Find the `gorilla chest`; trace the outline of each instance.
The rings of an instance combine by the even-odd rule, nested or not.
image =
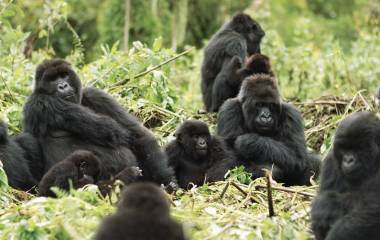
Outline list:
[[[177,175],[177,176],[180,186],[186,186],[190,183],[193,183],[197,185],[202,185],[205,181],[205,177],[207,170],[207,164],[206,162],[202,162],[198,163],[193,161],[183,161],[180,165],[179,171]]]

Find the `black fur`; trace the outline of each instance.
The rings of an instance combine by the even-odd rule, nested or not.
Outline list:
[[[320,187],[317,195],[312,204],[312,228],[317,240],[346,240],[367,239],[372,240],[379,239],[380,233],[380,202],[379,202],[380,188],[380,121],[373,113],[365,112],[359,112],[351,115],[341,122],[336,132],[332,148],[323,162]]]
[[[218,112],[220,107],[227,99],[231,98],[236,97],[240,89],[242,81],[247,77],[259,73],[264,73],[268,74],[273,75],[268,57],[264,55],[260,54],[254,54],[249,58],[243,66],[239,57],[235,56],[233,57],[227,66],[223,68],[215,82],[213,86],[212,103],[211,112]]]
[[[81,91],[81,80],[65,60],[56,59],[44,61],[37,69],[35,80],[35,88],[24,107],[24,129],[39,138],[46,162],[45,171],[77,149],[82,149],[94,152],[100,159],[102,169],[100,179],[108,180],[127,167],[139,166],[143,171],[144,179],[152,180],[158,183],[169,184],[173,180],[173,172],[167,165],[166,157],[159,147],[153,134],[143,126],[106,93],[94,88],[87,88]],[[135,157],[139,159],[138,164]]]
[[[112,189],[114,189],[115,184],[116,180],[120,180],[124,185],[128,185],[137,181],[141,178],[142,174],[142,170],[140,168],[136,167],[127,167],[115,176],[108,180],[103,180],[98,182],[97,184],[100,191],[103,197],[110,196],[111,194]]]
[[[299,185],[310,184],[309,180],[313,173],[318,176],[320,161],[317,156],[307,152],[304,134],[303,121],[300,113],[292,105],[281,102],[276,82],[272,74],[256,74],[244,80],[238,97],[226,101],[222,106],[219,113],[217,124],[218,134],[224,138],[230,146],[234,148],[241,163],[245,166],[248,171],[252,172],[254,178],[263,176],[262,168],[271,169],[273,164],[273,175],[274,179],[287,185]]]
[[[8,178],[8,182],[10,186],[16,189],[23,190],[29,190],[33,188],[38,183],[38,179],[34,177],[30,169],[33,169],[33,164],[39,165],[38,147],[37,142],[33,137],[26,134],[24,135],[25,139],[30,140],[30,145],[31,155],[19,143],[19,142],[8,136],[8,130],[6,124],[0,121],[0,160],[3,164],[3,166]],[[31,148],[36,145],[36,150]],[[33,155],[34,152],[37,155]]]
[[[169,164],[173,167],[180,186],[185,189],[189,187],[189,183],[192,183],[198,186],[202,185],[206,182],[212,182],[224,180],[224,176],[228,170],[235,166],[235,158],[233,153],[228,149],[223,140],[215,136],[211,136],[207,125],[199,120],[188,120],[181,125],[176,132],[176,139],[169,143],[166,147],[166,153],[168,154]],[[197,149],[197,139],[203,138],[207,147],[203,153]]]
[[[99,159],[92,153],[88,151],[82,150],[76,150],[66,158],[64,160],[57,163],[44,175],[38,186],[38,191],[40,196],[46,196],[53,197],[56,195],[51,191],[51,187],[58,187],[63,190],[70,190],[70,179],[73,188],[78,188],[82,187],[87,184],[93,184],[97,182],[100,175],[101,168]]]
[[[182,226],[171,218],[169,212],[169,203],[162,189],[155,185],[150,183],[135,183],[126,187],[116,213],[104,219],[98,230],[95,239],[100,240],[120,239],[127,240],[184,240],[185,238]]]
[[[246,14],[240,13],[233,17],[233,19],[224,25],[222,27],[212,38],[206,47],[204,53],[204,58],[202,66],[202,84],[201,84],[203,99],[206,111],[210,112],[215,111],[219,108],[219,103],[214,103],[213,101],[233,95],[239,89],[240,81],[234,81],[235,77],[233,76],[247,57],[255,53],[260,53],[260,44],[261,40],[265,34],[260,25],[254,20]],[[227,89],[231,88],[231,92]]]

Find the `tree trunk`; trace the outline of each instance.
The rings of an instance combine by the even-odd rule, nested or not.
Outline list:
[[[178,45],[182,44],[185,38],[187,21],[188,4],[188,0],[179,0],[174,2],[174,11],[172,23],[172,49],[176,51]]]
[[[131,4],[130,0],[125,0],[125,8],[124,25],[124,30],[123,45],[123,49],[124,51],[128,51],[129,45],[129,35],[130,17],[130,12]]]

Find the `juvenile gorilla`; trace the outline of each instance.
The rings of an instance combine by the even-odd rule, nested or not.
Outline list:
[[[242,81],[247,77],[254,74],[261,73],[265,73],[273,75],[269,59],[267,56],[260,54],[255,54],[248,58],[248,59],[243,66],[239,57],[235,56],[231,59],[230,63],[224,68],[223,68],[213,86],[212,103],[211,112],[217,112],[222,104],[229,98],[233,98],[237,96],[241,86]]]
[[[213,105],[213,99],[218,98],[219,91],[227,91],[221,82],[226,82],[226,74],[228,75],[231,70],[227,71],[223,69],[236,69],[240,67],[243,61],[249,56],[255,53],[260,53],[260,44],[261,40],[265,34],[260,25],[248,15],[243,13],[241,13],[234,16],[232,20],[221,27],[221,29],[213,36],[208,44],[205,48],[204,54],[204,58],[201,71],[202,73],[202,84],[201,84],[203,99],[206,111],[217,111],[217,107]],[[227,82],[231,84],[233,89],[238,88],[239,83],[232,81]],[[219,83],[219,87],[214,87],[215,83]]]
[[[379,239],[380,233],[380,202],[379,202],[380,190],[380,122],[374,113],[364,112],[358,112],[347,117],[338,127],[333,144],[333,146],[323,162],[320,187],[318,194],[312,204],[312,228],[317,240],[348,240],[367,239],[372,240]]]
[[[76,150],[66,158],[64,160],[57,163],[44,175],[38,186],[39,194],[41,196],[45,196],[54,197],[55,195],[50,188],[54,186],[64,190],[70,190],[70,179],[74,189],[82,187],[87,184],[93,184],[97,181],[100,174],[100,162],[98,158],[92,153],[88,151],[82,150]]]
[[[155,138],[151,132],[145,128],[113,99],[103,91],[93,88],[84,89],[82,97],[81,81],[68,62],[59,59],[45,61],[39,65],[36,71],[34,90],[24,107],[24,130],[38,137],[43,149],[44,157],[46,161],[45,172],[56,163],[60,161],[77,149],[84,149],[95,153],[101,161],[101,172],[100,179],[109,179],[127,167],[138,166],[143,170],[144,178],[159,183],[168,184],[174,181],[172,169],[168,167],[166,157],[159,147]],[[139,162],[135,161],[137,156]]]
[[[262,168],[271,169],[273,165],[273,177],[276,181],[285,183],[285,185],[301,185],[310,184],[310,178],[313,174],[317,175],[319,171],[320,161],[317,156],[308,153],[306,147],[302,118],[300,114],[292,105],[281,102],[275,78],[270,74],[256,74],[244,80],[241,89],[237,98],[227,100],[222,106],[220,110],[217,122],[217,126],[218,134],[224,138],[230,146],[234,148],[241,163],[245,166],[247,170],[253,173],[253,179],[264,175]]]
[[[228,150],[224,142],[216,136],[211,136],[207,125],[199,120],[188,120],[181,125],[175,133],[176,139],[169,143],[166,147],[166,152],[168,156],[170,165],[174,168],[176,176],[178,180],[179,186],[185,189],[192,183],[198,186],[202,185],[206,182],[212,182],[224,180],[224,176],[228,170],[234,167],[235,163],[235,159],[232,151]]]
[[[95,237],[96,240],[108,240],[112,239],[127,240],[184,240],[185,238],[181,224],[178,223],[170,217],[168,200],[163,191],[157,186],[151,183],[137,183],[127,186],[123,194],[116,213],[104,219]]]
[[[37,180],[33,175],[30,170],[33,165],[34,160],[36,160],[36,164],[38,164],[39,159],[32,158],[33,156],[29,155],[25,149],[14,139],[9,137],[7,127],[5,123],[0,121],[0,160],[3,164],[4,169],[7,175],[9,185],[13,188],[26,191],[31,189],[37,184]],[[31,136],[24,135],[23,139],[27,140],[31,139],[35,141],[31,143],[30,147],[35,146],[38,152],[38,147],[36,144],[36,140]]]

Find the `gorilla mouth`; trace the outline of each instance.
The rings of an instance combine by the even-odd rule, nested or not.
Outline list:
[[[203,148],[196,148],[196,150],[198,153],[203,155],[207,154],[207,147]]]
[[[69,94],[71,95],[66,95],[62,98],[67,101],[74,102],[75,103],[76,102],[76,98],[75,94]]]

